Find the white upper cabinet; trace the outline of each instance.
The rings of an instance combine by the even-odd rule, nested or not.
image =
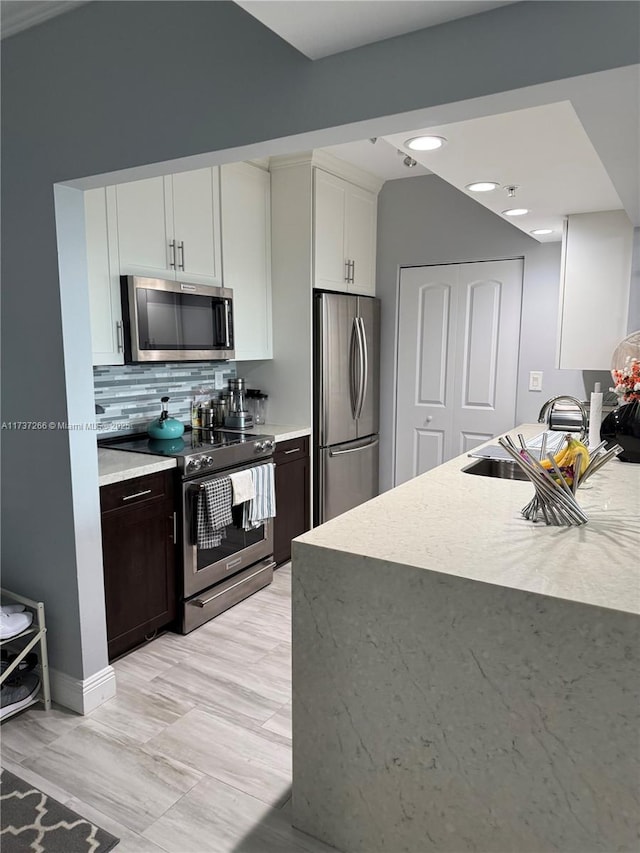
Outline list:
[[[191,280],[220,285],[222,281],[219,168],[215,167],[176,174],[166,178],[164,182],[170,182],[172,187],[173,227],[173,237],[176,242],[176,275],[178,279],[183,275]]]
[[[124,360],[123,347],[118,259],[115,241],[109,239],[111,234],[115,233],[116,223],[113,215],[115,208],[113,197],[115,187],[92,189],[84,192],[88,283],[89,291],[93,365],[122,364]]]
[[[627,334],[628,310],[630,291],[633,227],[623,210],[570,215],[565,222],[561,268],[558,347],[558,367],[562,369],[595,370],[609,370],[614,349]]]
[[[233,288],[234,300],[235,360],[249,360],[270,359],[272,355],[271,247],[271,222],[270,173],[249,163],[236,163],[221,167],[222,237],[225,287]]]
[[[219,168],[213,167],[122,184],[115,187],[118,249],[121,275],[132,274],[170,279],[183,279],[199,283],[217,285],[222,283]]]
[[[319,288],[375,295],[375,263],[377,208],[377,194],[315,167],[314,177],[314,286]]]

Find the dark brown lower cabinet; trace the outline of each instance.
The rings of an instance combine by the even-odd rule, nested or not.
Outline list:
[[[175,561],[173,471],[164,471],[102,487],[100,491],[108,653],[111,660],[141,643],[155,631],[170,624],[176,618],[177,584]]]
[[[291,540],[310,529],[310,513],[309,480],[310,466],[308,437],[278,443],[274,452],[276,501],[276,516],[274,524],[274,559],[277,565],[286,562],[291,558]]]

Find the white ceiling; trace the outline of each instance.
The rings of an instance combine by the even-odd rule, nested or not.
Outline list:
[[[616,171],[617,185],[627,204],[622,203],[569,99],[525,109],[497,110],[495,114],[435,126],[407,128],[403,133],[378,137],[375,144],[367,139],[326,148],[333,154],[387,180],[435,173],[498,215],[510,206],[527,206],[532,212],[524,218],[503,218],[527,233],[538,226],[554,228],[552,236],[536,238],[545,241],[560,239],[563,218],[566,214],[626,207],[635,225],[639,224],[630,209],[636,207],[640,189],[637,185],[638,88],[636,75],[623,95],[615,86],[616,74],[599,75],[607,93],[596,92],[602,115],[588,129],[603,150],[603,135],[626,140],[631,132],[636,144],[626,144],[625,151],[635,151],[636,163],[621,161],[621,147],[609,165]],[[310,58],[319,58],[389,37],[488,10],[507,3],[478,0],[238,0],[240,6]],[[3,38],[74,8],[90,0],[0,0]],[[410,152],[419,165],[408,170],[397,150],[403,150],[405,140],[423,131],[448,137],[449,143],[437,152]],[[504,189],[477,195],[464,190],[467,183],[483,179],[518,185],[515,200],[508,201]]]
[[[419,0],[321,0],[236,0],[237,4],[309,58],[315,60],[350,49],[510,4],[512,0]]]
[[[479,203],[527,233],[536,228],[552,228],[553,234],[536,239],[547,242],[561,239],[563,219],[568,214],[620,209],[624,206],[569,100],[450,124],[416,129],[386,137],[392,149],[410,152],[405,140],[422,133],[446,137],[447,143],[439,150],[427,152],[411,152],[412,156],[433,172]],[[465,186],[475,181],[496,181],[501,186],[492,192],[472,193]],[[503,216],[502,211],[516,207],[529,208],[529,214],[518,217]],[[351,159],[347,146],[339,146],[332,152],[344,159]],[[508,197],[507,186],[515,186],[515,197]]]

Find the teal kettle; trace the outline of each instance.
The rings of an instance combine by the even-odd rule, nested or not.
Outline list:
[[[169,417],[167,406],[169,399],[168,395],[161,398],[162,408],[160,416],[149,424],[147,430],[148,435],[153,439],[170,440],[174,440],[181,437],[185,429],[183,423],[176,419]]]

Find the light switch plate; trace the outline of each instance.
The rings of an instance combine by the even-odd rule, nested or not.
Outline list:
[[[215,384],[214,386],[216,390],[222,390],[224,387],[224,375],[222,372],[216,371],[214,380]]]
[[[542,391],[543,373],[542,371],[530,371],[529,376],[529,391]]]

